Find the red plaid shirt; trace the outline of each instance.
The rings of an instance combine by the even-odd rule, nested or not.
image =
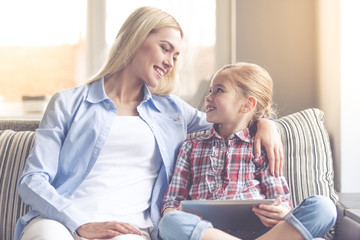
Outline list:
[[[282,176],[277,178],[270,174],[269,166],[265,151],[263,151],[260,157],[255,159],[253,150],[254,146],[254,138],[248,129],[243,130],[232,135],[226,143],[222,137],[212,127],[209,132],[197,137],[185,140],[179,152],[177,161],[172,180],[164,199],[163,209],[170,207],[175,208],[179,207],[181,201],[185,199],[231,199],[235,200],[248,199],[273,199],[278,196],[280,196],[285,206],[291,208],[290,194],[286,179]]]

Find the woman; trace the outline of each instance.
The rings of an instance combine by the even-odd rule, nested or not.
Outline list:
[[[76,238],[97,239],[151,239],[157,239],[157,229],[163,197],[170,181],[178,148],[188,133],[208,129],[210,125],[205,118],[205,114],[193,108],[179,98],[170,94],[175,85],[174,76],[183,33],[179,25],[171,15],[156,8],[143,7],[134,11],[128,18],[120,29],[105,65],[98,75],[86,85],[58,92],[52,98],[37,131],[33,150],[26,163],[23,175],[19,181],[19,193],[25,203],[33,209],[18,221],[14,239],[28,240],[38,237],[45,239],[72,239]],[[260,152],[260,142],[265,146],[269,154],[278,160],[277,170],[281,166],[282,144],[273,121],[264,119],[258,122],[259,130],[257,152]],[[266,145],[275,141],[276,145]]]

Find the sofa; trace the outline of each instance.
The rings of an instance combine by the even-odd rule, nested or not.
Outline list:
[[[311,108],[282,117],[276,121],[284,146],[284,165],[283,172],[288,182],[292,195],[293,206],[296,206],[305,198],[311,195],[326,195],[337,205],[338,217],[335,227],[323,238],[329,239],[346,240],[360,239],[360,193],[339,193],[334,190],[334,182],[333,161],[329,137],[324,124],[325,114],[320,110],[315,108]],[[22,173],[25,161],[31,150],[34,141],[35,133],[40,121],[32,120],[0,120],[0,188],[1,192],[0,199],[0,240],[12,240],[15,226],[15,224],[18,218],[29,210],[29,207],[24,204],[17,193],[17,182]]]

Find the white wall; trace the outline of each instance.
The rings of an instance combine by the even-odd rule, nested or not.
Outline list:
[[[341,78],[340,82],[341,110],[340,114],[341,130],[341,146],[340,150],[341,168],[341,190],[344,192],[360,192],[360,184],[358,184],[360,178],[359,174],[360,164],[360,149],[359,145],[360,127],[358,123],[360,119],[360,77],[359,73],[360,39],[360,27],[359,29],[360,16],[359,12],[360,8],[360,2],[355,0],[342,0],[340,4],[341,13],[340,11],[341,20],[340,24],[341,34],[341,42],[340,47],[341,51]]]
[[[318,39],[319,55],[318,59],[319,97],[320,107],[326,112],[326,125],[332,141],[333,149],[333,156],[335,160],[335,185],[336,189],[342,192],[360,192],[360,185],[356,183],[360,180],[358,172],[360,168],[360,149],[358,145],[360,133],[360,125],[356,123],[360,117],[359,104],[360,106],[360,78],[358,74],[360,49],[359,45],[360,41],[360,31],[358,25],[360,21],[360,14],[359,16],[360,5],[358,1],[340,0],[318,0]]]

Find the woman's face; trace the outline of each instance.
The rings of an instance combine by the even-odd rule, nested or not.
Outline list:
[[[179,50],[182,40],[181,36],[180,31],[174,28],[167,27],[161,29],[154,33],[151,33],[145,40],[140,48],[136,53],[129,66],[136,79],[143,82],[152,88],[155,88],[161,78],[172,71],[175,62],[179,54]]]

